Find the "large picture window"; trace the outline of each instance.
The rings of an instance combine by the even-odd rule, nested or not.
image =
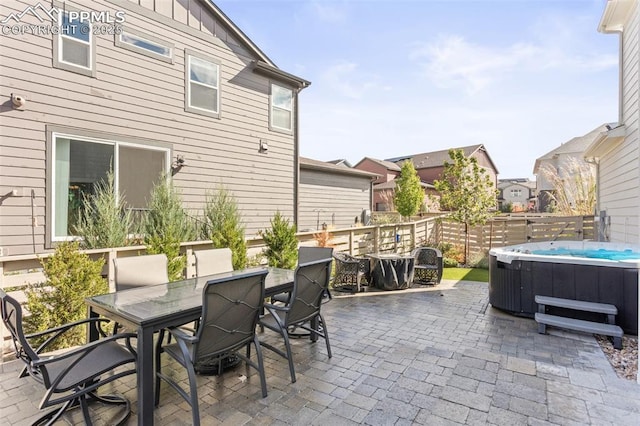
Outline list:
[[[92,139],[54,133],[52,139],[52,155],[53,163],[51,193],[52,207],[51,211],[52,241],[64,240],[74,236],[74,229],[77,222],[83,198],[95,192],[96,184],[107,179],[108,171],[113,170],[116,190],[123,198],[128,208],[139,209],[146,208],[154,185],[167,172],[170,155],[168,148],[105,140]]]
[[[95,76],[95,39],[92,33],[91,23],[86,20],[74,19],[70,19],[69,13],[60,10],[59,15],[58,22],[61,22],[60,28],[60,32],[54,36],[54,66],[68,70],[91,76]]]
[[[207,115],[215,117],[219,117],[219,106],[220,92],[219,71],[220,67],[218,63],[213,60],[187,53],[186,58],[185,82],[186,102],[185,109],[188,111]]]
[[[291,132],[293,127],[293,90],[279,86],[273,83],[271,86],[270,129]]]

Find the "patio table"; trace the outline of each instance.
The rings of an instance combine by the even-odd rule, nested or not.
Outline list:
[[[411,286],[413,279],[415,259],[413,256],[388,253],[367,254],[371,261],[371,277],[372,285],[379,289],[388,290],[392,290],[405,289]]]
[[[154,348],[153,337],[155,332],[168,327],[182,325],[198,319],[202,311],[202,293],[205,283],[211,279],[242,275],[257,268],[253,268],[219,274],[199,277],[159,285],[133,289],[86,298],[90,317],[104,316],[128,328],[137,330],[138,368],[137,380],[138,402],[138,425],[153,425],[154,399]],[[295,271],[286,269],[268,268],[269,272],[265,280],[265,297],[292,290],[294,281]],[[99,339],[95,331],[89,337],[91,341]]]

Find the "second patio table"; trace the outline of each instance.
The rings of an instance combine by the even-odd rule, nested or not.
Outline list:
[[[388,254],[368,254],[371,261],[371,275],[372,285],[379,289],[388,290],[392,290],[405,289],[411,286],[413,280],[415,259],[412,255]]]

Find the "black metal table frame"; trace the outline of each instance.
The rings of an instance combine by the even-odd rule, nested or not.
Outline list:
[[[137,375],[138,405],[138,424],[152,426],[154,421],[154,382],[155,378],[154,363],[154,333],[171,326],[179,326],[194,321],[200,317],[202,310],[202,288],[206,282],[214,277],[221,277],[229,275],[238,275],[255,269],[243,270],[191,279],[149,287],[118,292],[87,298],[89,317],[104,316],[132,330],[137,330],[138,369]],[[166,294],[169,290],[182,287],[193,287],[192,292],[200,288],[199,297],[195,298],[190,294],[190,300],[182,299],[183,305],[190,305],[165,314],[145,317],[140,317],[133,314],[134,309],[127,309],[125,304],[118,308],[108,302],[117,300],[117,295],[126,296],[134,295],[134,293],[124,294],[128,292],[135,292],[140,299],[140,303],[129,305],[134,306],[150,302],[141,297],[146,291],[152,294],[155,289]],[[294,271],[274,268],[268,268],[270,272],[265,279],[265,297],[292,290],[294,281]],[[88,338],[93,341],[98,339],[97,332],[93,331]],[[162,302],[163,294],[152,299],[156,302]]]

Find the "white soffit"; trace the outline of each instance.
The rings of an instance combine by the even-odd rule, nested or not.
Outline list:
[[[622,32],[625,22],[637,0],[608,0],[602,17],[598,27],[598,31],[604,33]]]
[[[612,150],[623,142],[626,136],[626,127],[622,125],[605,132],[602,132],[599,137],[595,139],[593,143],[586,149],[583,155],[586,158],[592,157],[593,158],[600,158]]]

